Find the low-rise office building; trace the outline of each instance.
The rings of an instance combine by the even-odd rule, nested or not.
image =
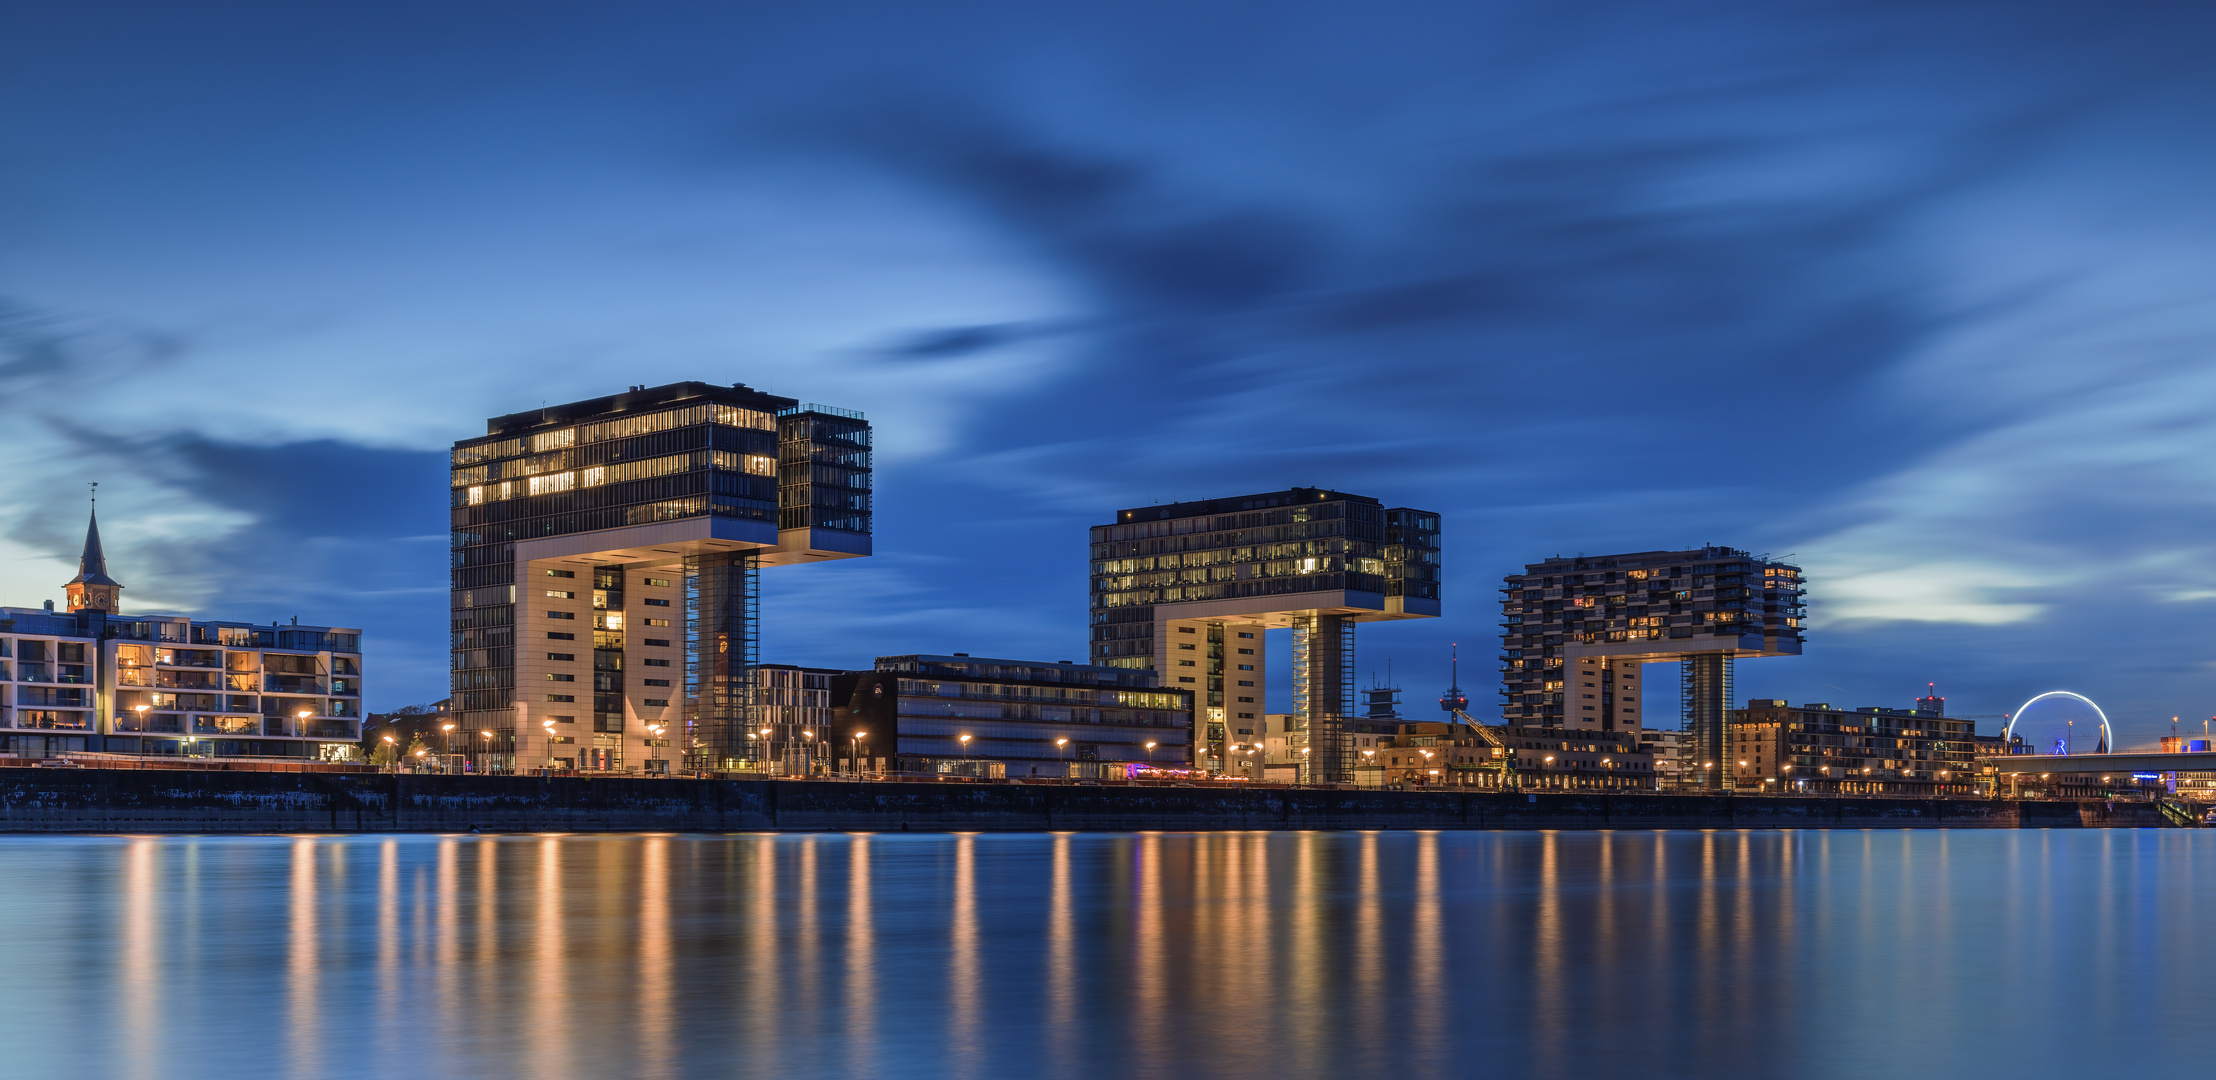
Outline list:
[[[1718,764],[1738,791],[1870,795],[1971,795],[1977,793],[1977,744],[1972,720],[1947,718],[1936,703],[1917,709],[1866,707],[1850,710],[1819,702],[1792,706],[1783,699],[1753,699],[1744,709],[1732,711],[1726,742],[1726,760]]]
[[[1182,766],[1189,762],[1193,691],[1158,687],[1152,670],[1073,663],[971,657],[958,654],[878,657],[874,670],[844,673],[832,680],[831,759],[837,771],[929,773],[1027,778],[1119,775],[1130,762]]]
[[[79,575],[66,585],[68,609],[0,607],[0,753],[38,757],[85,751],[178,756],[242,756],[337,760],[354,758],[360,733],[363,668],[358,628],[236,623],[165,614],[120,613],[120,584],[108,576],[95,518],[89,526]]]

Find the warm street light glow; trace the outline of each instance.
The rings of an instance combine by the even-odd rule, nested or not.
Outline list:
[[[304,719],[312,715],[310,710],[303,709],[298,711],[296,714],[297,717]]]
[[[134,711],[142,714],[148,710],[150,706],[142,704],[134,707]]]
[[[388,743],[396,743],[393,737],[389,735],[382,736],[383,740]]]
[[[455,724],[449,723],[442,726],[441,730],[451,732],[456,726]]]
[[[1158,744],[1156,741],[1149,741],[1145,743],[1145,748],[1150,751],[1155,748]]]
[[[1065,746],[1068,741],[1068,738],[1058,738],[1055,744],[1059,747]]]
[[[959,741],[966,748],[967,743],[971,741],[972,736],[968,734],[963,734],[959,736]]]
[[[484,738],[489,739],[493,738],[493,732],[489,730],[485,730],[480,732]]]
[[[801,734],[804,739],[813,739],[813,732],[804,730]]]

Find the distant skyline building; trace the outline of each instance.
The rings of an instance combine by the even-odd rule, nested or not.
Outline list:
[[[1387,507],[1374,498],[1312,487],[1119,510],[1113,523],[1091,528],[1090,647],[1094,664],[1156,672],[1165,688],[1193,690],[1192,751],[1195,766],[1222,769],[1231,747],[1260,740],[1267,708],[1265,630],[1292,629],[1293,712],[1303,719],[1315,779],[1332,783],[1351,779],[1345,725],[1355,708],[1354,627],[1358,622],[1433,617],[1440,613],[1439,515],[1431,511]]]
[[[871,555],[871,431],[861,414],[735,386],[681,382],[490,418],[485,435],[457,441],[451,454],[453,698],[462,729],[476,733],[481,768],[631,770],[676,760],[681,768],[724,769],[753,759],[759,652],[759,570]]]
[[[1641,665],[1669,661],[1680,662],[1680,724],[1686,736],[1679,748],[1687,782],[1713,790],[1724,787],[1726,715],[1731,697],[1734,658],[1799,655],[1803,645],[1803,586],[1800,568],[1726,547],[1547,559],[1503,578],[1501,714],[1505,725],[1608,732],[1641,730],[1647,693]]]
[[[362,714],[361,630],[353,628],[225,622],[182,615],[120,612],[121,583],[109,575],[95,514],[90,516],[78,574],[64,585],[67,611],[58,613],[50,601],[39,608],[0,607],[0,752],[35,758],[74,752],[106,752],[158,756],[239,757],[339,760],[354,757]]]

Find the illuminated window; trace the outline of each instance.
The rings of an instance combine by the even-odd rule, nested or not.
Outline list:
[[[576,440],[576,429],[565,429],[538,434],[531,437],[531,451],[535,453],[572,446]]]
[[[667,627],[671,625],[670,621],[665,619],[649,619],[644,620],[646,625],[654,627]]]
[[[485,489],[483,485],[472,485],[467,490],[467,504],[472,505],[478,505],[485,501]]]
[[[565,599],[574,599],[576,595],[574,591],[563,591],[549,590],[545,592],[546,597]]]
[[[669,587],[671,583],[670,579],[652,578],[643,578],[643,582],[646,586],[653,587]]]
[[[597,466],[581,470],[580,485],[589,487],[599,485],[605,482],[607,470],[603,467]]]
[[[576,472],[563,472],[554,474],[530,477],[528,481],[530,495],[548,494],[571,490],[576,484]]]

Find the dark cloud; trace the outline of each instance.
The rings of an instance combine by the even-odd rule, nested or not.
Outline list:
[[[368,447],[332,439],[259,445],[225,442],[195,432],[122,439],[83,426],[57,425],[80,472],[129,478],[129,485],[109,485],[101,509],[111,574],[126,583],[126,609],[145,606],[144,596],[200,596],[194,614],[250,622],[287,620],[362,627],[369,661],[379,669],[371,692],[416,698],[435,697],[443,684],[446,551],[443,534],[426,540],[427,531],[441,527],[446,515],[446,454]],[[46,490],[37,510],[17,518],[10,538],[73,564],[84,533],[82,490],[58,483]],[[179,510],[238,517],[237,526],[189,539],[148,536],[143,526]]]
[[[889,358],[913,360],[936,360],[959,359],[1053,336],[1064,329],[1049,324],[1012,322],[945,328],[917,334],[886,347],[881,354]]]

